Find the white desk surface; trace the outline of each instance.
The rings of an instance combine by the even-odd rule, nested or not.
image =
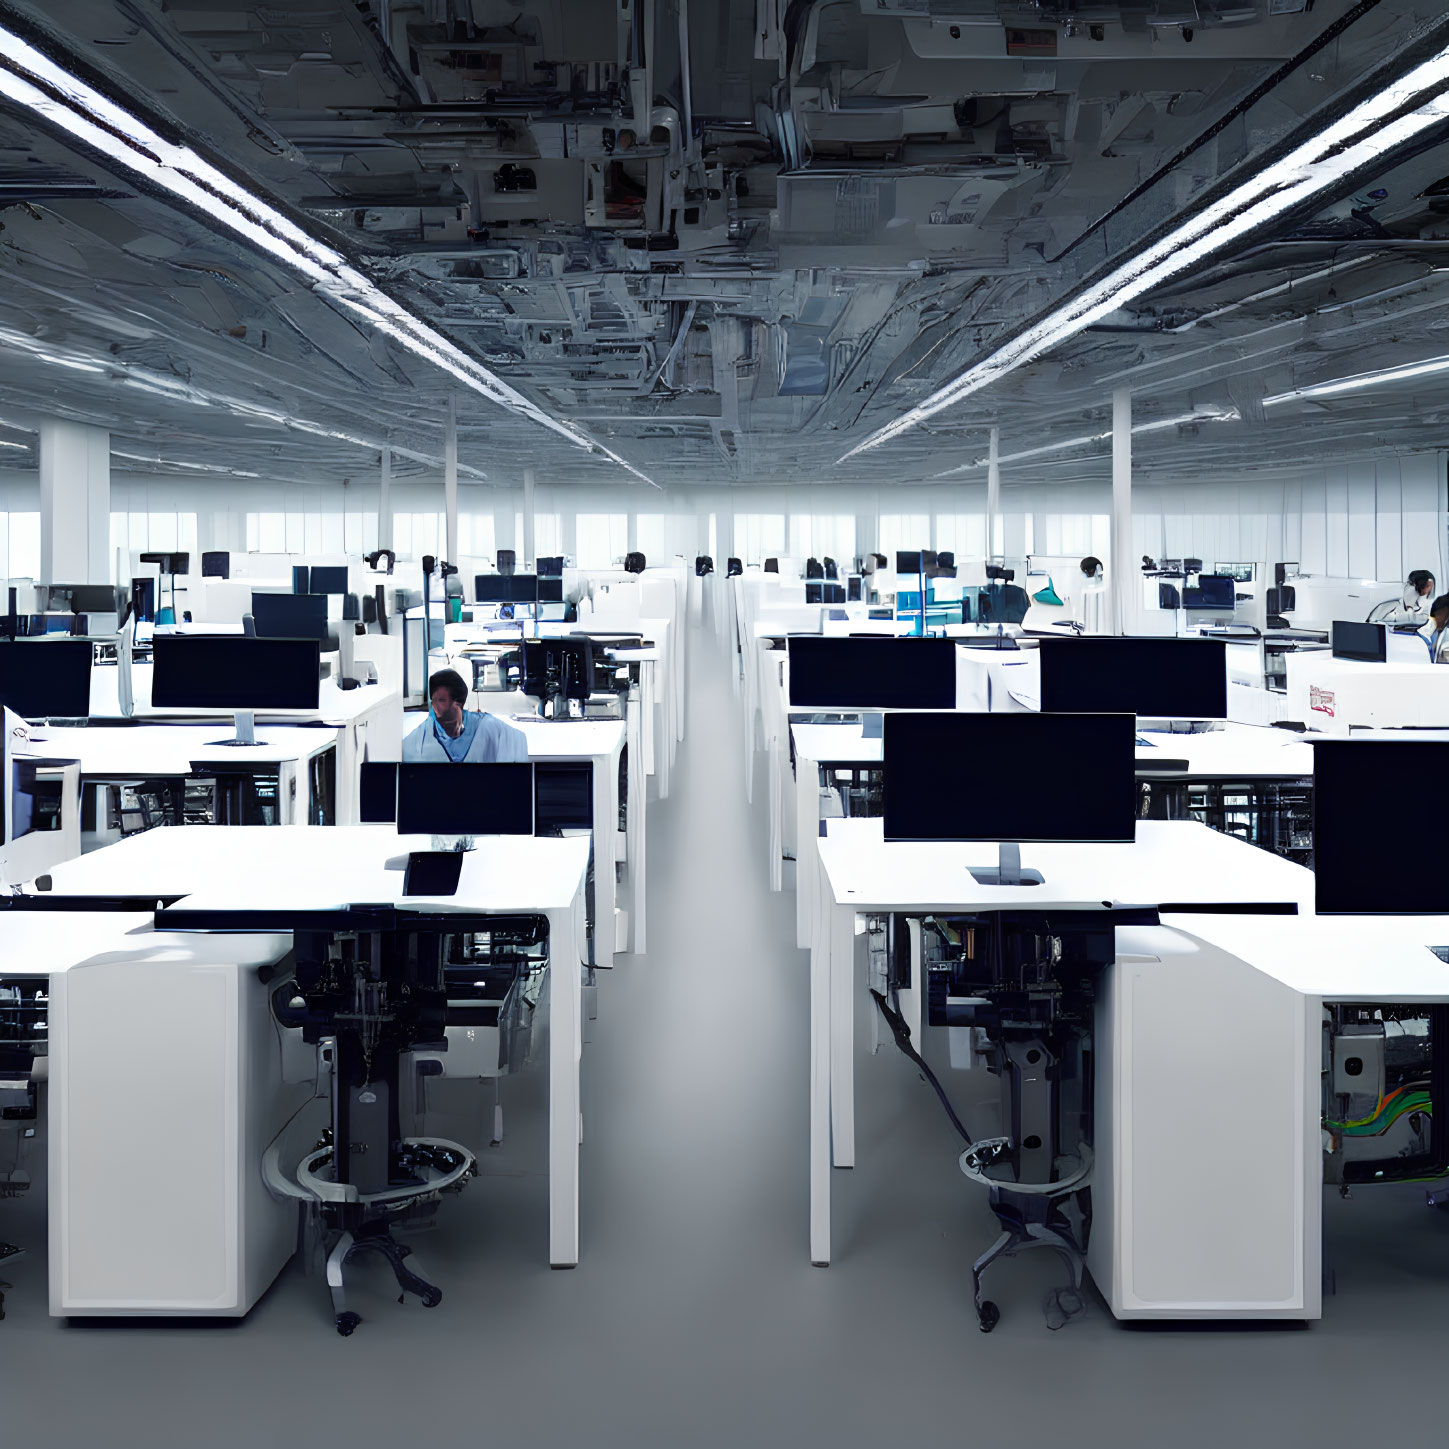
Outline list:
[[[1220,729],[1194,734],[1141,733],[1154,743],[1137,746],[1135,754],[1140,772],[1149,772],[1154,763],[1163,760],[1187,760],[1188,769],[1167,771],[1166,778],[1194,779],[1215,777],[1293,779],[1313,777],[1312,746],[1300,735],[1268,727],[1228,723]],[[826,725],[796,724],[792,726],[797,757],[845,763],[876,764],[882,760],[883,743],[880,738],[863,739],[860,724],[844,722]]]
[[[292,946],[288,934],[256,933],[239,942],[234,938],[155,931],[150,913],[94,911],[0,911],[0,976],[52,975],[88,964],[134,959],[139,963],[185,960],[202,965],[217,963],[257,968],[279,960]]]
[[[836,904],[860,910],[1100,908],[1105,904],[1150,907],[1165,903],[1298,903],[1300,910],[1312,910],[1314,876],[1309,870],[1194,822],[1137,821],[1134,843],[1022,844],[1021,866],[1041,871],[1046,884],[1030,887],[979,885],[968,868],[996,866],[996,848],[986,844],[884,841],[881,818],[827,820],[828,834],[819,840],[818,853]]]
[[[406,854],[431,848],[429,836],[401,836],[384,827],[228,827],[158,827],[56,867],[51,873],[54,895],[185,896],[188,910],[317,910],[355,904],[401,904]],[[449,898],[408,897],[405,902],[420,909],[460,911],[543,911],[568,909],[580,888],[588,864],[590,843],[585,835],[571,838],[482,837],[465,859],[457,894]]]
[[[258,746],[252,747],[219,747],[216,742],[231,735],[226,721],[218,721],[208,724],[189,724],[72,728],[41,726],[32,731],[30,753],[47,758],[79,760],[83,777],[184,775],[195,760],[234,762],[240,766],[302,760],[335,743],[336,736],[329,729],[304,726],[257,727]]]
[[[1226,951],[1301,994],[1329,1000],[1449,1001],[1449,966],[1428,949],[1434,945],[1449,945],[1449,918],[1438,916],[1365,917],[1357,916],[1206,916],[1184,913],[1163,916],[1162,923]]]

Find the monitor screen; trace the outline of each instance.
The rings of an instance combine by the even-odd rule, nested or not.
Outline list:
[[[313,593],[299,594],[274,594],[253,592],[251,596],[251,612],[257,637],[269,639],[304,639],[325,641],[328,634],[328,600],[326,595]]]
[[[18,840],[30,834],[37,827],[37,775],[38,761],[15,759],[12,765],[12,786],[10,808],[10,841]]]
[[[800,709],[954,709],[956,701],[956,660],[954,643],[945,639],[902,639],[885,636],[842,638],[802,635],[788,638],[790,693],[790,707]]]
[[[1251,583],[1255,580],[1256,566],[1252,563],[1227,563],[1217,562],[1214,566],[1213,574],[1233,579],[1237,583]]]
[[[480,574],[475,577],[475,601],[479,603],[532,603],[537,601],[539,596],[537,576],[521,574],[506,575],[496,574]]]
[[[402,834],[481,835],[532,835],[534,828],[534,769],[530,763],[404,763],[398,767],[397,831]]]
[[[318,707],[320,678],[320,644],[317,640],[248,638],[243,636],[157,635],[153,641],[151,705],[158,709],[208,709],[228,712],[266,710],[314,710]]]
[[[1183,588],[1184,607],[1191,609],[1206,609],[1231,610],[1235,608],[1235,593],[1234,580],[1223,576],[1199,574],[1197,586]]]
[[[561,578],[564,570],[565,563],[564,556],[546,556],[536,560],[536,572],[539,577]]]
[[[118,611],[118,590],[112,585],[70,584],[66,585],[51,585],[50,591],[53,608],[68,607],[75,613],[112,613]]]
[[[348,591],[348,567],[344,566],[313,566],[310,571],[310,585],[308,592],[319,595],[345,595]]]
[[[394,762],[380,762],[364,761],[360,768],[359,805],[361,823],[395,823],[397,818],[398,764]]]
[[[807,605],[824,603],[824,585],[822,580],[812,580],[805,581],[805,601]]]
[[[291,571],[292,575],[292,591],[296,594],[305,594],[310,592],[310,569],[306,566],[293,566]]]
[[[89,639],[60,638],[0,643],[0,703],[26,719],[86,718],[90,712],[90,681],[94,647]]]
[[[1333,621],[1331,628],[1331,650],[1333,658],[1381,663],[1386,661],[1387,653],[1386,628],[1380,624],[1346,621]]]
[[[1442,781],[1449,777],[1449,741],[1314,740],[1314,834],[1315,910],[1321,914],[1449,914],[1449,881],[1417,847],[1443,813]]]
[[[560,603],[564,602],[563,587],[563,581],[561,577],[540,577],[538,581],[538,601],[542,603]]]
[[[902,550],[895,553],[895,571],[899,574],[919,574],[923,567],[923,556],[920,550],[908,551]]]
[[[1130,713],[1147,718],[1218,720],[1227,717],[1227,644],[1222,639],[1102,638],[1040,640],[1040,709],[1045,713]]]
[[[1134,718],[1127,714],[999,714],[954,712],[943,714],[886,714],[884,721],[884,832],[886,840],[1016,842],[1133,841],[1137,799]]]
[[[847,578],[847,602],[862,602],[863,579],[861,575],[853,574]]]

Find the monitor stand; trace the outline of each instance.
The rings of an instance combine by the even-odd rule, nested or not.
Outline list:
[[[253,747],[259,744],[255,734],[255,711],[234,711],[234,720],[235,736],[229,739],[208,742],[208,747]]]
[[[1034,886],[1044,883],[1042,875],[1034,870],[1022,870],[1019,843],[1000,843],[998,847],[999,855],[997,868],[970,868],[970,872],[977,883],[986,886]]]

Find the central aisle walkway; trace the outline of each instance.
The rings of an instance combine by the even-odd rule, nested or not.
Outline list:
[[[672,798],[650,808],[648,954],[605,974],[586,1060],[581,1265],[572,1272],[547,1269],[542,1071],[508,1084],[508,1141],[483,1155],[483,1178],[442,1209],[438,1231],[414,1241],[446,1297],[435,1311],[398,1306],[380,1278],[361,1307],[367,1320],[348,1341],[334,1335],[322,1283],[293,1268],[244,1323],[59,1324],[45,1317],[43,1252],[7,1270],[15,1285],[0,1332],[0,1442],[30,1449],[144,1445],[149,1449],[254,1449],[259,1442],[378,1449],[447,1442],[501,1449],[716,1449],[803,1444],[854,1449],[991,1443],[1200,1449],[1378,1438],[1389,1420],[1406,1441],[1435,1422],[1449,1292],[1449,1224],[1386,1193],[1332,1206],[1336,1221],[1356,1224],[1358,1256],[1342,1262],[1329,1320],[1310,1329],[1125,1329],[1100,1310],[1052,1335],[1039,1310],[1055,1264],[1024,1259],[1001,1267],[993,1291],[1005,1314],[995,1334],[981,1336],[969,1303],[969,1263],[994,1235],[984,1201],[958,1175],[955,1138],[927,1089],[895,1051],[858,1056],[860,1167],[835,1176],[835,1267],[809,1267],[807,1220],[807,960],[793,945],[793,895],[766,889],[764,795],[744,804],[739,713],[717,641],[697,630],[691,642],[689,716]],[[44,1244],[42,1200],[2,1208],[5,1235]],[[1401,1389],[1390,1401],[1345,1385],[1345,1372],[1391,1362]]]

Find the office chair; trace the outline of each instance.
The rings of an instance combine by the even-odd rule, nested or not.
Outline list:
[[[713,559],[706,555],[696,556],[695,565],[695,572],[697,577],[705,577],[714,573]]]
[[[824,577],[827,581],[839,582],[839,569],[836,561],[832,558],[828,556],[823,559]]]
[[[505,576],[510,576],[514,574],[516,566],[516,554],[514,550],[508,549],[497,550],[496,569],[499,574]]]
[[[824,570],[819,560],[812,556],[806,560],[804,577],[808,580],[820,580],[824,578]]]
[[[731,578],[741,576],[743,572],[743,567],[742,560],[736,557],[731,557],[727,559],[727,577]]]
[[[771,557],[764,559],[763,572],[779,574],[779,563],[778,558]]]
[[[625,556],[624,565],[625,571],[634,574],[642,574],[646,568],[646,556],[640,551],[630,551]]]

